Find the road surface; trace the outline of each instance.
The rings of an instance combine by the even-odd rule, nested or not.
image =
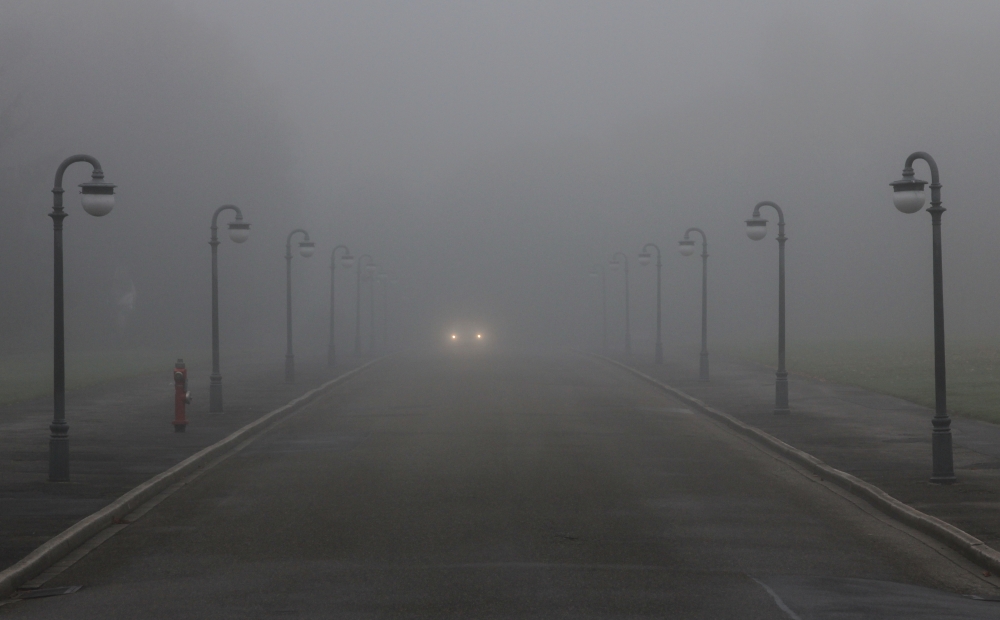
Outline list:
[[[976,568],[703,417],[628,374],[579,354],[477,353],[465,351],[392,356],[313,403],[173,495],[44,586],[82,585],[79,592],[0,606],[0,618],[731,618],[748,619],[831,618],[1000,618],[1000,602],[977,601],[962,595],[998,596]]]

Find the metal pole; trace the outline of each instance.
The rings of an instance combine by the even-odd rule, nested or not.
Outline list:
[[[53,252],[54,261],[53,282],[53,419],[50,425],[49,467],[48,480],[54,482],[69,482],[69,455],[68,426],[65,415],[65,369],[63,247],[62,235],[63,221],[67,216],[63,207],[63,195],[62,180],[66,169],[73,163],[84,162],[91,164],[93,168],[92,177],[95,182],[103,179],[103,171],[98,161],[89,155],[76,155],[65,159],[57,168],[53,189],[53,209],[49,216],[53,222],[54,241]]]
[[[785,361],[785,245],[787,238],[784,233],[785,223],[782,209],[776,204],[769,201],[762,201],[755,206],[753,212],[753,218],[760,219],[760,208],[766,206],[772,207],[778,213],[778,234],[777,239],[779,246],[779,277],[778,312],[778,368],[776,372],[774,413],[779,415],[790,413],[788,398],[788,385]]]
[[[365,258],[372,262],[372,257],[366,254],[358,257],[356,268],[356,310],[355,333],[355,355],[359,357],[362,353],[361,342],[361,273],[365,266]]]
[[[703,241],[703,246],[702,261],[703,265],[702,274],[702,296],[701,319],[701,346],[699,372],[699,379],[702,381],[709,381],[709,359],[707,345],[707,262],[708,258],[707,243],[704,233],[702,233]]]
[[[374,295],[375,278],[373,273],[369,277],[369,331],[369,349],[373,354],[375,350],[375,333],[376,329],[375,322],[375,305],[376,301]]]
[[[291,252],[291,242],[292,238],[295,234],[300,233],[304,235],[304,241],[309,241],[309,235],[304,229],[297,229],[290,232],[286,240],[286,345],[285,368],[285,382],[291,384],[295,382],[295,373],[293,347],[292,326],[292,293],[291,270],[292,253]]]
[[[210,376],[209,409],[210,413],[223,413],[223,402],[222,379],[220,368],[218,280],[217,249],[220,243],[217,233],[218,229],[217,221],[220,214],[225,211],[230,210],[235,211],[237,220],[242,220],[242,211],[234,205],[225,205],[216,209],[212,216],[210,241],[212,262],[212,372]]]
[[[951,426],[951,419],[947,411],[946,371],[943,290],[943,269],[941,233],[941,217],[945,210],[941,205],[941,186],[938,167],[934,159],[926,152],[915,152],[908,157],[905,164],[904,177],[908,174],[912,177],[912,166],[915,160],[920,159],[925,161],[931,169],[931,205],[927,210],[932,216],[934,332],[935,390],[935,414],[932,420],[932,461],[933,467],[931,483],[950,484],[957,480],[954,472]]]
[[[655,356],[655,364],[663,364],[662,350],[661,329],[661,269],[662,265],[661,258],[661,253],[659,247],[653,243],[647,243],[642,250],[643,253],[647,252],[649,248],[655,249],[657,254],[656,270],[657,272],[656,301],[656,333]]]
[[[600,268],[602,295],[602,350],[606,353],[608,349],[608,336],[607,313],[607,298],[606,275],[606,270],[602,265]]]
[[[350,253],[348,248],[343,245],[337,245],[333,250],[331,254],[331,263],[330,268],[331,272],[330,285],[330,307],[329,330],[328,355],[328,366],[332,367],[336,365],[335,334],[335,286],[336,254],[338,249],[343,249],[347,255]]]

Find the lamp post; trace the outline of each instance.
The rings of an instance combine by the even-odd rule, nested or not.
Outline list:
[[[704,381],[709,381],[709,359],[707,345],[707,262],[708,256],[706,235],[700,228],[692,227],[685,231],[684,237],[679,243],[679,250],[682,255],[689,256],[693,254],[695,241],[688,236],[693,232],[698,233],[702,238],[702,273],[701,316],[701,346],[699,370],[699,380]]]
[[[219,337],[218,282],[217,249],[219,245],[217,220],[222,211],[233,210],[236,214],[235,220],[228,225],[230,239],[236,243],[243,243],[248,239],[250,224],[242,220],[242,211],[234,205],[225,205],[216,209],[212,217],[210,242],[212,263],[212,349],[213,361],[212,372],[210,376],[209,409],[211,413],[223,413],[222,377],[220,370]]]
[[[782,211],[778,205],[769,201],[764,201],[757,204],[754,208],[751,219],[746,220],[748,236],[753,240],[759,240],[766,236],[766,230],[767,220],[759,216],[761,207],[768,206],[772,207],[778,215],[779,271],[778,314],[778,367],[776,372],[775,395],[776,393],[774,414],[789,414],[787,371],[785,365],[785,242],[787,238],[784,233],[785,224]]]
[[[606,272],[603,265],[595,265],[593,269],[589,274],[590,277],[600,279],[601,287],[602,313],[602,350],[606,353],[608,348],[607,329],[607,300],[606,277]]]
[[[370,353],[374,354],[375,350],[376,333],[375,318],[375,286],[376,272],[378,268],[374,263],[367,265],[365,278],[369,284],[369,349]]]
[[[62,482],[69,480],[69,460],[68,425],[65,418],[65,358],[64,335],[63,250],[62,236],[63,221],[68,215],[63,208],[63,192],[62,181],[66,169],[74,163],[81,162],[89,163],[93,168],[90,182],[80,184],[82,206],[89,215],[100,217],[113,210],[115,185],[104,182],[104,173],[98,161],[90,155],[76,155],[67,158],[57,168],[53,190],[53,209],[49,216],[53,220],[54,242],[54,314],[53,401],[54,407],[53,418],[50,428],[49,481]]]
[[[336,365],[335,334],[335,285],[336,255],[338,250],[343,250],[344,252],[341,257],[341,264],[346,269],[350,269],[354,263],[354,258],[347,247],[341,244],[336,246],[331,253],[330,272],[331,270],[330,291],[330,317],[329,332],[328,355],[328,366],[332,367]]]
[[[656,244],[652,243],[647,243],[638,256],[639,263],[644,266],[648,265],[651,259],[650,248],[656,249],[656,260],[657,280],[656,295],[657,299],[656,308],[656,334],[655,357],[655,364],[663,364],[662,352],[661,329],[661,255],[660,250]]]
[[[613,254],[610,263],[610,267],[612,271],[617,271],[620,265],[624,264],[625,288],[625,353],[630,356],[631,352],[630,317],[629,296],[629,265],[627,256],[621,252],[617,252]]]
[[[931,173],[931,205],[927,210],[932,216],[933,271],[934,349],[935,373],[935,414],[932,420],[932,483],[949,484],[956,481],[953,464],[951,421],[947,411],[946,392],[946,380],[941,232],[941,217],[945,210],[941,205],[941,186],[938,168],[934,159],[926,152],[915,152],[906,159],[902,179],[891,183],[894,191],[893,202],[897,209],[904,213],[914,213],[920,210],[926,199],[924,191],[925,181],[914,178],[913,163],[920,158],[929,165]]]
[[[383,331],[383,348],[388,350],[388,304],[389,286],[388,275],[384,272],[379,272],[377,275],[377,280],[382,285],[383,291]]]
[[[308,232],[302,229],[295,229],[288,234],[286,241],[286,344],[285,369],[285,383],[295,383],[295,375],[292,330],[292,299],[291,266],[292,257],[291,244],[293,236],[300,233],[303,235],[303,239],[299,244],[299,252],[302,257],[307,258],[311,257],[315,250],[315,243],[310,240]]]
[[[362,269],[375,268],[373,259],[370,255],[364,254],[358,258],[356,269],[356,315],[355,338],[355,355],[360,356],[362,352],[361,345],[361,279]],[[368,259],[366,264],[365,259]]]

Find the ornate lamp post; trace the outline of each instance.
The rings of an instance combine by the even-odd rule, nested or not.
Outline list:
[[[950,484],[956,481],[953,464],[951,421],[947,411],[943,291],[942,248],[941,237],[941,216],[945,210],[941,205],[941,186],[938,168],[934,159],[926,152],[915,152],[906,159],[902,179],[891,183],[894,190],[893,201],[897,209],[904,213],[914,213],[920,210],[926,199],[924,188],[926,181],[915,179],[912,164],[919,159],[925,161],[931,169],[931,206],[927,209],[932,219],[933,269],[934,342],[935,378],[935,414],[932,420],[932,454],[933,468],[931,483]]]
[[[315,250],[315,243],[310,241],[307,231],[300,229],[295,229],[288,234],[286,241],[286,344],[285,369],[285,383],[295,383],[295,375],[292,332],[292,299],[291,266],[292,257],[291,244],[293,236],[297,234],[303,234],[303,239],[299,244],[299,252],[302,257],[307,258],[311,257]]]
[[[648,265],[651,259],[651,255],[649,251],[651,248],[656,250],[656,259],[657,281],[656,294],[657,298],[656,309],[656,334],[655,357],[655,364],[663,364],[662,352],[661,329],[661,255],[659,247],[652,243],[647,243],[638,256],[639,263],[644,266]]]
[[[757,204],[754,208],[751,219],[746,220],[748,236],[753,240],[760,240],[766,236],[766,230],[767,220],[759,216],[761,207],[768,206],[772,207],[778,215],[779,271],[778,315],[778,368],[776,372],[775,392],[776,396],[774,414],[789,414],[787,373],[785,365],[785,244],[786,238],[784,231],[785,224],[782,211],[778,205],[769,201],[764,201]]]
[[[336,255],[338,250],[344,250],[341,259],[341,265],[346,269],[350,269],[354,263],[354,258],[347,247],[343,245],[337,245],[331,253],[330,272],[331,270],[330,291],[330,319],[329,332],[328,355],[328,366],[332,367],[336,365],[335,336],[335,283]]]
[[[217,220],[222,211],[231,210],[237,214],[235,220],[228,225],[230,239],[236,243],[243,243],[248,239],[250,224],[242,220],[242,211],[234,205],[225,205],[216,209],[211,219],[211,235],[210,239],[212,266],[212,345],[213,361],[212,372],[210,376],[209,409],[211,413],[223,413],[222,377],[220,370],[219,335],[218,284],[217,249],[219,245]]]
[[[701,344],[699,375],[700,381],[709,381],[709,359],[707,345],[707,261],[708,257],[707,246],[707,237],[701,229],[693,227],[684,232],[684,237],[679,243],[679,250],[682,255],[689,256],[693,254],[695,241],[688,236],[692,231],[702,236],[702,267]]]
[[[358,258],[356,270],[356,315],[355,338],[355,355],[361,355],[361,284],[362,268],[367,272],[373,271],[376,267],[371,256],[366,253]]]
[[[595,265],[589,276],[596,279],[600,278],[601,288],[602,312],[602,350],[606,353],[608,348],[607,329],[607,299],[606,276],[606,272],[603,265]]]
[[[80,184],[82,206],[88,214],[99,217],[107,214],[114,208],[114,185],[104,182],[104,174],[100,164],[94,157],[87,155],[76,155],[67,158],[57,168],[53,190],[53,209],[49,216],[53,220],[54,242],[54,338],[53,377],[54,381],[53,400],[54,407],[53,418],[50,428],[49,481],[62,482],[69,480],[68,426],[65,416],[65,367],[63,265],[63,245],[62,240],[63,220],[69,215],[64,212],[62,179],[66,170],[72,163],[82,162],[89,163],[93,169],[90,182]]]
[[[620,265],[624,265],[625,287],[625,351],[627,355],[631,355],[630,317],[629,296],[629,265],[627,256],[621,252],[617,252],[613,254],[610,263],[610,267],[612,271],[616,271]]]

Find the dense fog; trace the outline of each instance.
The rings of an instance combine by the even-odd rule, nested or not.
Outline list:
[[[677,242],[690,225],[708,234],[711,343],[766,341],[776,332],[777,250],[774,212],[766,241],[748,240],[744,223],[759,200],[775,200],[786,214],[789,339],[931,339],[931,232],[928,214],[903,215],[893,208],[890,187],[911,151],[929,151],[941,167],[944,207],[945,310],[950,337],[997,338],[1000,247],[992,238],[1000,223],[993,185],[1000,165],[1000,38],[1000,5],[994,2],[481,2],[275,2],[218,0],[48,2],[5,0],[0,6],[0,253],[4,276],[0,299],[5,351],[45,350],[51,343],[52,249],[50,188],[55,167],[77,151],[96,156],[117,188],[116,210],[100,220],[83,213],[74,186],[90,177],[88,166],[77,164],[66,175],[67,347],[207,348],[210,329],[209,223],[216,206],[236,203],[252,225],[250,240],[239,246],[224,238],[219,253],[223,342],[231,349],[284,349],[284,243],[289,230],[303,226],[318,244],[315,257],[293,259],[297,346],[303,355],[321,354],[327,338],[330,250],[338,243],[373,257],[388,277],[376,284],[378,322],[387,285],[390,339],[402,343],[430,342],[455,322],[474,322],[502,342],[593,347],[600,339],[600,282],[587,274],[620,250],[630,255],[633,333],[637,351],[652,346],[655,268],[638,266],[635,254],[649,241],[663,251],[664,338],[667,349],[697,342],[701,259],[677,253]],[[354,330],[355,274],[338,268],[338,342],[349,349]],[[606,274],[612,344],[621,343],[622,272]],[[125,280],[135,285],[135,307],[124,320],[116,303]]]

